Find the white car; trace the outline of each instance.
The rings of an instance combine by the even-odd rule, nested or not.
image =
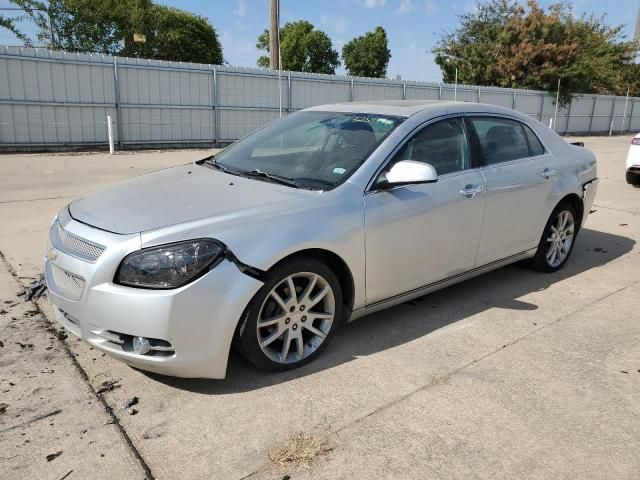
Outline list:
[[[631,143],[626,161],[626,177],[627,183],[631,184],[637,187],[640,187],[640,132],[632,139]]]

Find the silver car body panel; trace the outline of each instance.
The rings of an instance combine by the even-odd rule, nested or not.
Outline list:
[[[330,191],[312,191],[230,175],[195,164],[180,166],[131,179],[71,203],[57,215],[61,227],[74,238],[105,247],[98,258],[90,262],[50,239],[45,256],[45,273],[58,320],[77,336],[128,363],[144,369],[178,376],[224,378],[232,335],[248,303],[262,285],[260,280],[243,273],[232,261],[225,260],[199,279],[179,289],[155,291],[116,285],[113,277],[124,256],[142,248],[188,239],[208,237],[222,241],[240,262],[265,272],[282,259],[305,250],[322,250],[339,257],[350,270],[354,289],[352,319],[410,299],[535,254],[542,229],[554,206],[569,193],[584,198],[584,220],[590,209],[597,187],[595,158],[587,149],[571,146],[540,123],[523,114],[490,105],[448,102],[411,101],[353,102],[353,103],[313,107],[309,110],[386,114],[406,117],[345,183]],[[441,176],[436,183],[404,186],[378,192],[371,186],[379,169],[416,129],[448,115],[500,115],[524,122],[534,130],[548,151],[545,155]],[[169,341],[176,353],[170,356],[142,356],[124,350],[110,339],[117,333]],[[85,282],[78,300],[72,300],[54,283],[53,266]],[[461,192],[469,185],[477,189],[471,198]],[[546,168],[555,172],[549,179],[541,175]]]

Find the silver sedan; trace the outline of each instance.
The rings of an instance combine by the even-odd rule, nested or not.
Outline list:
[[[342,323],[385,308],[526,258],[534,268],[550,273],[562,268],[569,257],[592,204],[597,186],[596,159],[586,148],[571,145],[537,121],[514,111],[489,105],[427,101],[385,101],[318,106],[294,113],[266,126],[215,155],[200,161],[137,177],[75,201],[60,211],[52,223],[45,261],[46,277],[58,322],[88,343],[140,369],[184,377],[224,378],[232,344],[254,364],[269,371],[299,367],[320,355]]]

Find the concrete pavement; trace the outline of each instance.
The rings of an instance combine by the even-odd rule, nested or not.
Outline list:
[[[121,462],[135,476],[147,465],[154,478],[281,478],[285,472],[296,478],[636,478],[640,467],[640,327],[638,323],[640,266],[640,191],[624,183],[624,160],[631,137],[582,138],[598,156],[601,184],[593,214],[578,238],[573,257],[562,271],[547,276],[517,264],[346,325],[319,359],[302,369],[280,374],[261,373],[233,353],[226,381],[172,379],[136,371],[73,340],[67,343],[94,390],[106,379],[120,379],[121,388],[103,394],[123,431],[110,439],[119,448],[128,448],[136,462]],[[18,276],[29,277],[41,271],[42,248],[51,217],[72,198],[120,178],[201,157],[205,152],[189,151],[118,155],[0,156],[0,216],[4,228],[0,234],[0,249]],[[307,470],[284,472],[273,468],[269,456],[296,430],[329,437],[333,450]],[[130,417],[121,408],[122,401],[134,395],[140,397],[139,414]],[[43,325],[26,321],[23,328],[38,334]],[[72,379],[83,376],[71,367],[61,372]],[[91,421],[91,427],[99,430],[102,418]],[[2,478],[19,478],[13,470]],[[45,313],[51,314],[45,301],[40,303]]]

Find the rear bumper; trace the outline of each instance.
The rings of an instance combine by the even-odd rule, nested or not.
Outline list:
[[[626,180],[628,184],[636,185],[640,185],[640,166],[632,166],[627,169],[626,174]]]
[[[137,368],[167,375],[183,377],[224,378],[231,342],[237,323],[249,301],[262,284],[258,281],[240,272],[234,264],[225,260],[204,276],[181,288],[161,291],[132,288],[114,284],[113,276],[120,261],[137,242],[125,247],[121,246],[129,240],[101,231],[89,232],[87,226],[71,220],[64,225],[65,230],[77,235],[90,239],[106,246],[105,254],[92,263],[73,256],[53,246],[49,240],[45,262],[45,276],[57,321],[71,333],[81,338],[92,346]],[[55,269],[70,273],[86,283],[74,301],[55,275]],[[147,355],[136,354],[131,347],[131,339],[134,335],[157,340],[160,350]]]

